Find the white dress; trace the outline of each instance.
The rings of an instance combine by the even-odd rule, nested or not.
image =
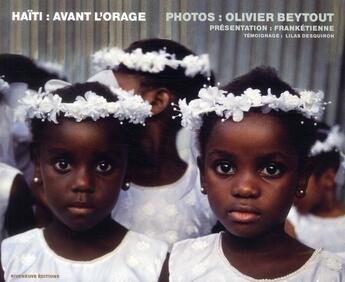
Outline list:
[[[22,173],[18,170],[4,163],[0,163],[0,242],[2,239],[4,222],[4,218],[8,204],[13,183],[14,180],[17,174],[21,174]]]
[[[114,281],[121,282],[138,281],[142,282],[147,281],[151,282],[158,281],[162,266],[167,254],[167,245],[163,242],[155,240],[134,232],[128,231],[121,243],[116,249],[101,257],[90,261],[75,261],[63,258],[50,249],[44,238],[43,229],[36,228],[3,240],[1,247],[1,260],[4,273],[5,281],[21,281],[46,280],[52,282],[77,282]]]
[[[336,253],[345,253],[345,216],[341,216],[334,218],[323,218],[315,216],[311,214],[303,215],[299,213],[295,207],[292,207],[288,216],[288,220],[293,224],[297,238],[300,241],[306,245],[316,249],[317,248],[322,248],[328,251]]]
[[[163,241],[168,243],[170,247],[176,242],[184,239],[197,237],[210,234],[212,228],[216,223],[216,219],[208,203],[207,196],[201,193],[200,188],[199,169],[194,165],[189,162],[186,172],[177,182],[159,187],[145,187],[134,184],[133,183],[127,191],[121,190],[117,203],[112,213],[113,219],[129,229]]]
[[[336,256],[320,249],[316,250],[310,259],[300,268],[294,272],[286,276],[273,279],[255,279],[240,272],[228,262],[222,250],[221,243],[221,233],[217,233],[195,239],[190,239],[176,243],[173,247],[170,257],[169,263],[170,281],[175,282],[201,281],[224,282],[266,281],[297,282],[326,282],[345,281],[345,266],[343,261]]]

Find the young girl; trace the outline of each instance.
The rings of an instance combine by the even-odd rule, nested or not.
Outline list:
[[[34,183],[41,183],[43,195],[54,217],[50,225],[43,229],[34,229],[4,240],[1,247],[1,261],[6,281],[29,280],[29,278],[47,278],[52,281],[157,281],[167,250],[166,244],[128,230],[111,219],[111,212],[124,181],[130,148],[130,143],[127,136],[128,125],[121,123],[143,123],[146,117],[150,115],[150,106],[137,96],[118,89],[114,90],[118,97],[118,101],[109,89],[98,83],[85,83],[61,88],[52,93],[42,93],[27,96],[23,101],[27,108],[28,116],[31,120],[35,169]]]
[[[132,43],[125,51],[117,48],[97,52],[94,56],[94,63],[99,69],[110,68],[114,71],[106,82],[111,84],[115,77],[121,87],[127,90],[133,90],[151,104],[153,116],[146,122],[146,126],[137,133],[135,172],[130,177],[129,189],[120,193],[119,200],[112,214],[115,220],[132,230],[157,238],[166,242],[171,246],[174,242],[184,239],[209,234],[216,221],[208,205],[206,197],[200,193],[200,186],[197,166],[192,161],[191,156],[184,160],[176,144],[181,125],[178,121],[171,118],[174,114],[171,103],[181,98],[191,99],[197,96],[198,90],[205,84],[213,84],[213,79],[210,69],[207,55],[197,56],[185,47],[171,40],[155,39],[148,39]]]
[[[306,197],[295,201],[296,208],[292,208],[287,219],[293,224],[296,238],[308,246],[315,248],[324,248],[329,251],[345,254],[345,205],[337,199],[336,190],[337,182],[343,182],[345,164],[341,164],[345,142],[345,135],[339,131],[339,126],[334,126],[331,128],[325,124],[319,124],[317,132],[317,141],[313,146],[310,153],[314,166],[308,185]]]
[[[302,197],[305,193],[308,177],[307,155],[313,138],[313,127],[311,117],[317,114],[321,106],[320,97],[316,93],[304,91],[300,95],[277,77],[272,69],[258,68],[230,83],[224,91],[213,88],[200,90],[199,99],[193,100],[188,106],[183,100],[180,104],[183,124],[193,129],[199,129],[198,136],[200,155],[198,162],[201,173],[201,183],[203,192],[207,194],[212,209],[225,228],[225,232],[179,242],[172,249],[169,265],[171,281],[262,281],[345,281],[345,267],[340,259],[322,250],[313,250],[287,235],[284,231],[284,222],[295,196]]]

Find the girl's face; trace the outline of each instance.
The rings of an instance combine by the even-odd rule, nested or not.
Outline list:
[[[116,121],[109,119],[101,119],[96,122],[92,121],[75,122],[69,119],[63,118],[59,124],[48,123],[45,127],[35,160],[35,169],[36,176],[42,179],[44,196],[51,210],[56,218],[70,229],[76,231],[82,231],[90,229],[109,216],[116,202],[118,194],[123,182],[127,163],[127,148],[121,140],[124,140],[121,126]]]
[[[201,173],[201,182],[206,191],[212,209],[220,221],[229,232],[236,236],[249,238],[261,235],[274,228],[283,228],[285,219],[294,199],[294,195],[298,187],[306,185],[306,176],[299,171],[298,160],[294,146],[289,142],[286,126],[276,117],[268,114],[255,113],[249,112],[240,123],[229,120],[225,122],[218,121],[211,131],[204,149],[204,154],[199,162]]]

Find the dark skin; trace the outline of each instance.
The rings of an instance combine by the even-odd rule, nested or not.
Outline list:
[[[112,220],[110,216],[91,229],[86,232],[77,232],[70,229],[54,220],[51,225],[48,226],[44,233],[45,238],[49,246],[56,254],[69,259],[77,261],[89,261],[100,257],[114,250],[121,242],[127,231],[124,227]]]
[[[171,121],[172,111],[171,102],[174,102],[175,98],[173,94],[167,88],[145,89],[142,87],[140,82],[142,78],[140,75],[130,74],[115,72],[114,74],[121,88],[128,90],[134,90],[135,93],[140,95],[152,105],[152,109],[153,117],[146,121],[146,126],[139,130],[140,141],[137,147],[137,156],[133,169],[136,173],[131,176],[131,181],[139,185],[151,187],[170,184],[175,182],[183,176],[187,168],[187,164],[182,160],[178,154],[176,146],[176,137],[179,127],[173,126]]]
[[[42,185],[42,181],[39,180],[39,182],[36,182],[32,181],[30,188],[31,191],[34,196],[35,200],[35,218],[37,227],[41,228],[44,227],[48,226],[51,222],[53,217],[45,198],[43,195],[42,190],[43,189]]]
[[[199,166],[201,173],[201,182],[207,194],[212,209],[218,219],[227,230],[222,236],[222,247],[225,256],[230,263],[242,273],[256,279],[271,279],[287,275],[300,268],[313,254],[314,250],[300,243],[286,234],[284,230],[284,223],[295,196],[297,189],[306,188],[308,177],[308,170],[299,164],[300,160],[297,155],[294,145],[289,142],[286,125],[273,115],[249,112],[240,123],[230,120],[223,122],[217,122],[211,131],[204,149],[204,154],[199,160]]]
[[[39,177],[41,185],[36,186],[42,188],[40,192],[42,201],[48,204],[53,215],[52,222],[44,229],[44,236],[49,247],[58,255],[68,259],[79,261],[88,261],[102,256],[114,250],[120,243],[127,232],[125,228],[112,220],[110,215],[116,201],[124,180],[127,163],[127,148],[120,124],[112,119],[101,119],[96,122],[90,121],[77,122],[64,118],[58,125],[50,123],[44,127],[43,141],[34,152],[35,170],[35,177]]]
[[[53,219],[51,223],[44,231],[44,236],[50,248],[57,254],[65,258],[80,261],[88,261],[104,255],[115,249],[120,243],[125,235],[127,230],[111,219],[110,215],[124,180],[127,161],[127,148],[124,144],[124,138],[121,134],[121,126],[112,119],[101,119],[96,122],[90,121],[77,122],[64,118],[58,125],[51,123],[44,127],[43,142],[36,151],[35,158],[35,174],[42,182],[42,197],[48,204],[53,214]]]

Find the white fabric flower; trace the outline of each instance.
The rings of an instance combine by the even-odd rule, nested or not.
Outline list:
[[[324,94],[321,90],[316,92],[304,90],[300,92],[300,97],[303,110],[307,112],[309,116],[309,117],[314,116],[318,119],[322,114],[322,103],[324,98]]]
[[[168,205],[166,207],[166,214],[170,217],[177,215],[177,209],[176,205],[172,204]]]
[[[8,90],[9,89],[9,85],[6,81],[1,78],[0,79],[0,92],[4,92]]]
[[[224,121],[230,118],[236,122],[240,122],[244,118],[244,113],[249,111],[252,108],[261,108],[262,113],[269,113],[271,110],[288,112],[289,111],[296,111],[309,118],[316,117],[322,113],[323,107],[323,92],[302,91],[299,96],[290,93],[286,91],[276,96],[271,94],[271,89],[267,89],[267,95],[262,95],[259,89],[247,88],[242,95],[236,96],[231,93],[221,90],[216,87],[201,88],[199,94],[199,98],[192,100],[188,105],[185,99],[179,100],[179,109],[174,109],[179,112],[182,119],[182,126],[189,128],[193,131],[197,131],[202,126],[202,116],[213,111]]]
[[[128,255],[126,259],[126,263],[127,262],[129,266],[134,267],[138,266],[139,262],[140,264],[140,260],[137,256],[130,254],[132,255]]]
[[[49,93],[49,94],[44,96],[41,102],[40,102],[38,111],[41,112],[42,112],[43,115],[46,114],[50,117],[48,118],[55,123],[58,123],[56,119],[58,114],[60,110],[61,100],[62,100],[60,96],[56,95],[53,95]]]
[[[205,240],[196,240],[191,246],[191,248],[198,251],[206,249],[209,245],[209,242]]]
[[[133,70],[151,73],[159,73],[164,71],[165,67],[170,67],[174,69],[181,67],[185,69],[185,75],[189,77],[194,77],[199,73],[205,76],[209,76],[211,72],[208,55],[204,54],[200,56],[189,55],[180,60],[176,59],[175,54],[168,53],[164,50],[145,52],[140,48],[135,49],[129,53],[124,52],[122,49],[116,47],[108,49],[103,49],[98,51],[92,55],[92,61],[94,69],[98,72],[107,69],[117,69],[122,64],[128,68]]]
[[[119,119],[120,121],[127,120],[131,123],[136,124],[144,124],[146,119],[152,115],[151,110],[152,106],[140,96],[134,94],[132,90],[128,92],[118,88],[113,88],[111,89],[118,97],[118,101],[114,102],[109,102],[103,97],[91,91],[87,91],[83,96],[78,96],[73,103],[63,103],[61,97],[56,94],[46,93],[41,91],[39,92],[27,91],[26,95],[20,100],[20,102],[26,113],[26,117],[30,119],[37,118],[58,123],[57,118],[58,114],[61,113],[66,117],[74,118],[78,123],[85,119],[90,118],[95,121],[101,118],[112,116]]]
[[[278,109],[279,109],[286,112],[291,111],[296,109],[300,106],[301,102],[301,100],[298,96],[290,94],[288,91],[286,91],[282,93],[278,99]]]
[[[251,105],[253,107],[258,107],[262,106],[262,98],[261,91],[259,89],[255,89],[249,88],[248,89],[244,91],[244,95],[248,98],[249,101],[248,101]]]
[[[152,216],[155,212],[156,211],[154,206],[150,203],[146,203],[143,207],[143,211],[145,215],[146,214],[148,216]]]
[[[164,236],[167,242],[172,243],[176,242],[178,238],[178,235],[176,231],[171,230],[171,231],[166,232]]]
[[[33,263],[36,259],[36,257],[34,255],[30,254],[25,254],[21,256],[20,259],[21,264],[25,265],[23,266],[28,266]]]
[[[345,134],[341,132],[339,126],[335,124],[330,130],[328,134],[326,139],[323,142],[319,140],[317,140],[310,150],[310,154],[311,156],[315,156],[321,153],[329,152],[333,150],[343,151],[345,146]]]
[[[336,271],[340,271],[342,268],[343,263],[342,262],[341,260],[335,257],[330,257],[326,260],[326,264],[329,269]]]
[[[144,251],[149,249],[150,248],[150,244],[144,241],[141,241],[136,244],[136,248],[141,251]]]
[[[204,54],[200,56],[189,55],[183,58],[183,59],[180,65],[185,68],[185,75],[191,77],[193,77],[200,73],[205,76],[209,76],[211,72],[210,70],[209,63],[209,58],[207,54]]]

